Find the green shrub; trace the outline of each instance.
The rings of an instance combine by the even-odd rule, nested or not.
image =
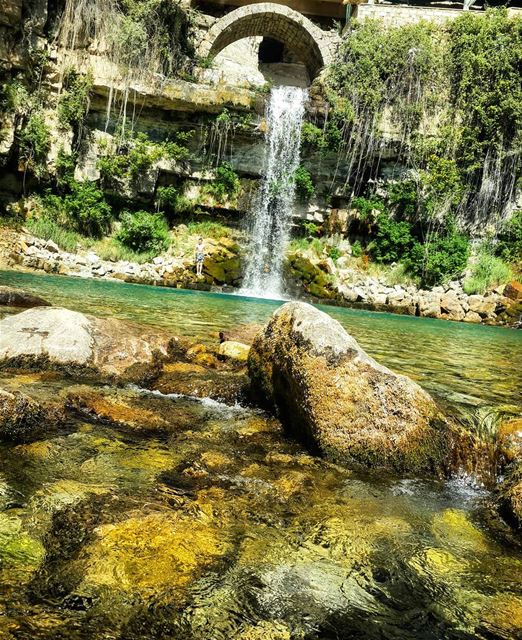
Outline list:
[[[360,241],[356,239],[356,241],[352,243],[351,248],[352,252],[352,256],[356,258],[360,257],[363,253],[363,248]]]
[[[112,210],[104,198],[103,193],[99,190],[94,182],[78,182],[73,180],[67,184],[69,192],[62,196],[48,192],[40,199],[44,212],[44,216],[50,219],[63,228],[74,231],[87,237],[99,238],[110,231],[112,214]]]
[[[109,182],[125,179],[135,180],[148,171],[158,162],[163,159],[179,160],[188,157],[188,150],[182,143],[191,136],[192,132],[177,133],[174,140],[169,139],[160,143],[154,142],[142,131],[123,138],[116,136],[116,149],[99,157],[97,166],[103,179]]]
[[[315,188],[310,174],[307,169],[300,165],[295,172],[294,178],[297,196],[301,201],[306,202],[310,200],[315,195]]]
[[[351,206],[359,212],[361,221],[369,223],[373,223],[378,215],[384,212],[386,208],[384,202],[379,198],[375,196],[368,197],[370,198],[362,197],[357,197],[353,198]]]
[[[133,213],[127,212],[123,213],[121,217],[121,228],[117,235],[117,239],[125,246],[137,252],[153,252],[160,253],[169,247],[169,237],[168,228],[163,215],[150,213],[142,210]]]
[[[240,191],[241,184],[238,176],[229,163],[223,163],[215,170],[215,179],[209,184],[204,187],[204,191],[212,195],[218,202],[223,203],[228,199],[232,199],[236,198]]]
[[[71,185],[71,192],[63,198],[63,208],[68,220],[68,224],[75,230],[87,236],[98,238],[109,232],[111,227],[112,211],[108,203],[105,201],[103,193],[97,187],[95,182],[86,181],[84,182],[73,182]]]
[[[417,213],[418,199],[418,187],[416,181],[411,179],[407,179],[399,182],[391,183],[387,186],[387,194],[390,207],[396,214],[399,219],[406,219],[411,221],[415,219]]]
[[[74,176],[77,158],[75,154],[64,152],[63,147],[59,150],[55,164],[56,178],[57,186],[60,188],[70,188],[74,181]]]
[[[463,284],[464,291],[469,294],[483,294],[487,291],[493,288],[506,283],[512,278],[512,272],[508,265],[503,262],[500,258],[492,255],[488,251],[482,250],[479,253],[475,262],[472,266],[470,276],[466,278]]]
[[[407,222],[403,221],[399,222],[394,220],[386,213],[381,213],[376,217],[377,228],[374,236],[368,246],[369,253],[374,260],[381,263],[388,263],[397,262],[403,259],[409,255],[416,241],[412,236],[411,225]]]
[[[301,144],[309,149],[314,150],[324,151],[328,146],[327,140],[323,130],[311,123],[307,122],[303,122],[301,132]]]
[[[515,264],[522,262],[522,209],[514,212],[510,219],[503,225],[498,235],[498,243],[496,249],[496,253],[508,262]]]
[[[178,191],[178,189],[171,185],[168,186],[160,187],[159,186],[156,192],[158,209],[162,210],[169,218],[176,216],[182,216],[192,213],[194,209],[194,203]]]
[[[450,222],[445,228],[431,235],[424,244],[414,241],[409,253],[404,259],[405,263],[412,274],[420,279],[422,286],[431,287],[445,283],[453,279],[459,278],[466,266],[469,255],[469,240],[467,236],[457,230],[456,226]]]

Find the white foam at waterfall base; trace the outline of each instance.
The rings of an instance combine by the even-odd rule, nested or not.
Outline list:
[[[267,145],[262,182],[248,217],[248,229],[250,241],[241,295],[274,299],[284,299],[282,280],[285,248],[288,242],[295,197],[295,188],[294,175],[300,163],[301,126],[308,94],[305,89],[287,86],[279,86],[271,90],[266,112],[266,141]]]

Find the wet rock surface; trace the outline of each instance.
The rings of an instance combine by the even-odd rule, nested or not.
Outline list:
[[[304,303],[287,303],[276,312],[265,328],[253,342],[248,363],[254,393],[276,410],[284,425],[299,439],[318,449],[328,459],[345,464],[361,464],[373,467],[385,467],[402,471],[441,471],[448,447],[448,426],[432,398],[410,379],[396,374],[375,362],[337,322],[322,312]]]
[[[63,421],[64,417],[61,411],[57,408],[44,406],[30,397],[18,391],[11,392],[0,388],[0,441],[24,442],[37,438],[45,431],[57,426]]]

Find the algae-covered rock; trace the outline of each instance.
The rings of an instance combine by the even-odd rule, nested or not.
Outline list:
[[[32,309],[4,319],[0,322],[0,363],[15,365],[19,363],[28,364],[43,362],[64,367],[79,367],[96,371],[109,375],[118,375],[137,363],[145,363],[152,362],[156,353],[166,355],[171,337],[162,332],[149,330],[112,318],[101,319],[63,308],[51,308],[45,307]]]
[[[32,439],[42,431],[58,424],[62,418],[58,410],[44,407],[30,397],[18,392],[11,393],[0,389],[0,440],[4,440],[16,442],[23,442]]]
[[[248,379],[244,369],[237,371],[221,371],[213,368],[214,362],[210,361],[211,367],[204,361],[202,356],[214,356],[204,352],[195,355],[191,363],[170,363],[166,364],[157,379],[149,387],[164,394],[173,394],[203,398],[209,398],[223,402],[234,404],[242,399],[248,386]]]
[[[25,530],[21,519],[15,515],[8,515],[4,513],[0,513],[0,568],[5,566],[10,567],[21,566],[31,568],[36,568],[42,561],[44,557],[44,549],[40,541],[30,536]]]
[[[179,421],[173,420],[172,407],[159,398],[150,397],[129,389],[119,390],[94,388],[87,386],[78,386],[70,389],[67,396],[67,403],[68,407],[110,423],[125,426],[134,430],[147,432],[168,431],[177,427]]]
[[[0,286],[0,305],[14,307],[29,308],[43,306],[50,306],[49,302],[40,297],[19,289],[7,286]]]
[[[279,309],[253,343],[248,362],[253,391],[257,398],[276,409],[284,425],[297,437],[316,448],[330,460],[346,464],[357,463],[373,467],[385,467],[403,471],[442,471],[448,446],[447,424],[431,397],[409,378],[399,375],[380,365],[367,355],[341,325],[326,314],[305,303],[288,303]]]
[[[149,596],[185,586],[204,568],[223,556],[230,549],[220,529],[210,524],[168,513],[154,513],[147,515],[136,515],[116,524],[106,524],[96,529],[96,540],[82,551],[82,564],[85,568],[81,588],[83,593],[95,593],[105,587],[119,591]]]

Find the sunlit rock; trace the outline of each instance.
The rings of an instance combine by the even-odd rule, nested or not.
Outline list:
[[[447,509],[434,516],[432,528],[435,535],[440,541],[456,549],[462,549],[471,550],[475,553],[484,553],[490,550],[484,533],[477,528],[470,520],[468,514],[462,511],[455,509]]]
[[[228,340],[220,344],[218,352],[221,356],[235,360],[246,362],[248,358],[248,355],[250,348],[249,346],[237,341]]]
[[[286,427],[295,435],[332,461],[350,465],[356,463],[374,467],[385,467],[403,471],[442,471],[448,447],[447,424],[431,397],[409,378],[399,375],[380,365],[367,355],[341,325],[326,314],[305,303],[288,303],[279,309],[253,343],[248,362],[253,390],[259,399],[275,409]]]

